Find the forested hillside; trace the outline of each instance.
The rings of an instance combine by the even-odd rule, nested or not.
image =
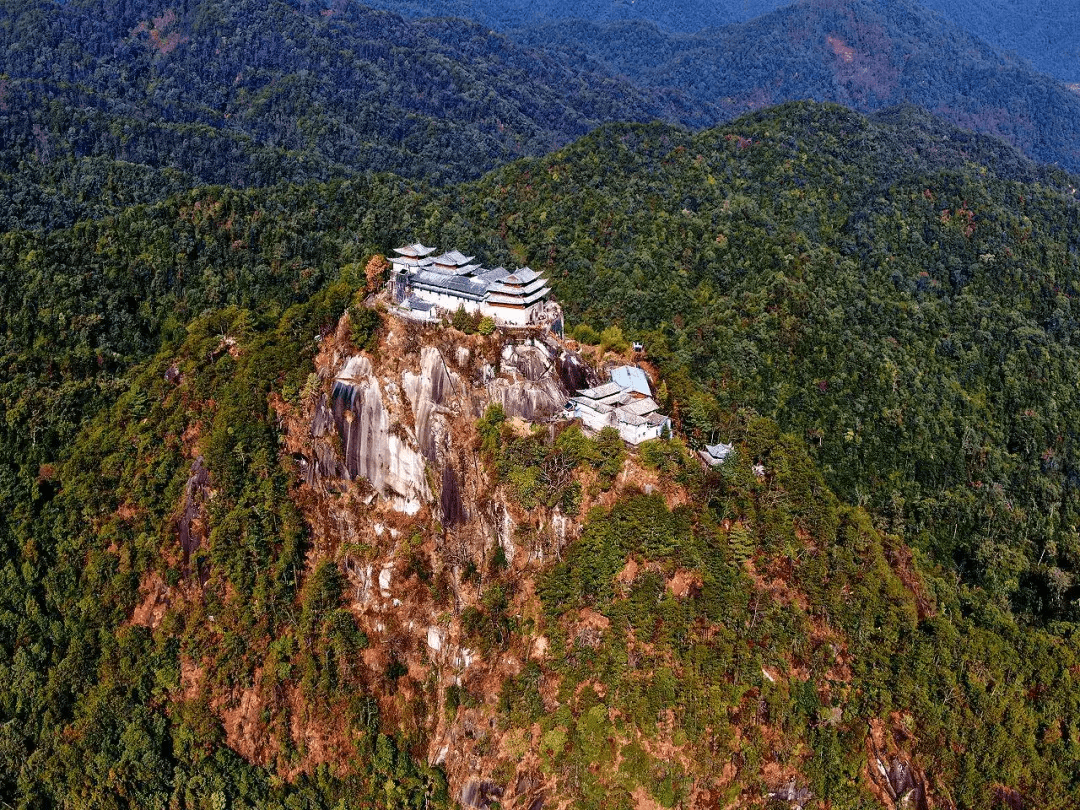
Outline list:
[[[522,47],[471,22],[447,20],[415,23],[350,2],[328,7],[288,2],[203,2],[175,5],[159,0],[144,0],[118,7],[86,0],[25,2],[6,2],[0,20],[0,223],[7,227],[61,226],[133,203],[160,200],[177,190],[208,183],[245,187],[345,177],[382,170],[434,183],[471,177],[519,156],[542,154],[581,135],[601,121],[671,118],[669,104],[651,101],[625,83]]]
[[[810,99],[835,102],[865,112],[903,103],[915,104],[962,128],[1000,136],[1040,162],[1057,163],[1073,171],[1080,170],[1080,95],[1014,57],[1004,56],[991,46],[910,0],[799,2],[743,24],[674,35],[646,21],[603,23],[584,20],[539,24],[513,32],[516,40],[534,47],[586,54],[641,87],[674,88],[688,94],[718,121],[755,109],[790,100]]]
[[[694,135],[668,125],[610,125],[546,158],[523,160],[450,192],[387,177],[252,190],[209,188],[49,233],[7,233],[0,239],[0,799],[16,807],[894,807],[900,795],[940,808],[1075,807],[1080,711],[1077,700],[1079,244],[1075,178],[1031,163],[1002,142],[947,128],[913,108],[872,120],[830,104],[794,103]],[[395,514],[364,479],[307,474],[314,459],[335,470],[336,433],[306,455],[347,356],[415,388],[419,355],[442,357],[452,395],[469,399],[504,358],[494,337],[409,328],[363,303],[382,265],[367,260],[409,239],[460,246],[492,263],[525,264],[546,272],[586,357],[618,349],[618,327],[643,342],[677,438],[630,453],[562,424],[533,429],[493,407],[442,406],[459,459],[416,515]],[[688,448],[723,439],[737,445],[728,467],[705,471]],[[462,533],[501,503],[498,536]],[[406,439],[420,430],[421,411],[405,416],[387,434]],[[442,504],[460,475],[465,523]],[[443,640],[471,665],[438,657]]]
[[[541,3],[533,3],[486,0],[371,0],[370,5],[414,17],[451,16],[475,20],[500,30],[511,31],[553,21],[625,22],[634,21],[654,24],[666,32],[695,33],[704,29],[745,22],[792,4],[783,0],[719,0],[713,3],[694,0],[635,0],[629,3],[604,0],[551,0]],[[1080,10],[1067,0],[1040,0],[1033,2],[1018,0],[919,0],[919,5],[937,12],[958,28],[986,41],[1003,53],[1011,52],[1030,63],[1039,71],[1067,83],[1080,82]]]
[[[246,187],[350,177],[379,170],[433,183],[462,181],[523,155],[539,155],[563,145],[602,122],[663,120],[698,128],[786,99],[815,98],[871,111],[899,103],[914,103],[960,126],[1002,136],[1037,160],[1080,168],[1080,96],[906,1],[801,3],[742,24],[675,35],[637,17],[625,20],[605,6],[587,9],[590,19],[538,23],[502,35],[474,22],[446,18],[410,21],[351,2],[329,5],[292,2],[224,4],[211,0],[185,5],[149,0],[112,8],[87,0],[7,4],[0,30],[0,226],[56,228],[207,183]]]
[[[1080,8],[1067,0],[1038,0],[1034,2],[1019,0],[989,0],[983,3],[972,0],[921,0],[922,4],[942,14],[959,26],[1005,50],[1015,51],[1040,71],[1072,84],[1080,82]]]
[[[501,30],[507,30],[555,20],[583,20],[606,22],[635,20],[651,22],[669,31],[692,32],[705,28],[745,21],[785,5],[784,0],[719,0],[715,2],[700,0],[675,0],[669,3],[658,0],[635,0],[631,3],[614,0],[547,0],[541,3],[530,3],[523,0],[374,0],[371,5],[413,17],[452,16],[476,20]]]
[[[601,324],[615,318],[633,330],[654,330],[651,350],[705,386],[712,396],[683,412],[702,434],[730,408],[751,407],[804,436],[840,496],[872,507],[880,521],[1033,620],[1077,618],[1078,520],[1074,446],[1079,401],[1075,387],[1078,212],[1071,179],[1035,168],[990,139],[921,127],[915,112],[874,123],[834,106],[788,105],[694,137],[668,128],[606,128],[567,151],[490,178],[464,214],[474,229],[498,231],[526,251],[531,266],[548,269],[577,316]]]

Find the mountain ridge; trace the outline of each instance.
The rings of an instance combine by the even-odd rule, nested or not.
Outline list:
[[[863,0],[807,0],[769,13],[744,23],[687,34],[669,34],[647,21],[600,24],[583,20],[539,25],[511,32],[519,41],[535,47],[562,48],[568,53],[583,52],[641,87],[671,87],[687,93],[720,121],[763,106],[804,98],[835,102],[866,112],[901,103],[913,103],[959,126],[1003,137],[1040,162],[1057,163],[1074,172],[1080,168],[1080,97],[1056,81],[1032,70],[1023,62],[1000,55],[993,47],[915,3],[902,0],[874,3]]]
[[[13,5],[7,23],[0,31],[2,161],[0,166],[8,225],[66,223],[104,209],[95,198],[123,192],[116,204],[157,200],[186,186],[218,183],[239,187],[390,171],[434,183],[463,179],[520,155],[543,153],[580,135],[603,119],[650,120],[672,101],[647,99],[627,84],[517,46],[471,22],[446,20],[415,23],[352,2],[328,9],[301,3],[221,3],[205,0],[178,14],[168,3],[145,0],[116,11],[92,3]]]

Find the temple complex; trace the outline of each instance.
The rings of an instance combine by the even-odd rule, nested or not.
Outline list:
[[[428,317],[434,317],[434,310],[455,311],[460,308],[492,317],[499,325],[522,326],[540,322],[545,312],[550,288],[542,275],[525,266],[512,272],[500,267],[486,269],[473,261],[474,257],[453,250],[432,258],[435,249],[416,243],[397,248],[389,259],[392,267],[389,288],[393,302]]]

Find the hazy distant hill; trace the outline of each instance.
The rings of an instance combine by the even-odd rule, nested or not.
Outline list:
[[[698,0],[554,0],[542,3],[527,3],[522,0],[372,0],[371,5],[396,11],[409,16],[454,16],[468,18],[501,29],[520,27],[553,20],[581,19],[599,22],[634,21],[652,22],[668,31],[685,33],[749,20],[787,5],[783,0],[720,0],[713,2]],[[1080,82],[1080,6],[1070,0],[922,0],[921,4],[940,13],[953,23],[1001,49],[1015,52],[1039,70],[1067,82]]]
[[[7,1],[0,19],[0,220],[4,226],[61,224],[115,205],[152,200],[193,184],[218,183],[241,187],[389,170],[405,176],[439,181],[469,177],[521,155],[546,153],[608,120],[646,120],[674,115],[624,83],[592,73],[586,67],[529,51],[472,23],[456,20],[412,22],[350,2],[323,9],[295,2],[201,2],[173,7],[162,0],[137,0],[120,8],[83,0],[66,4]]]
[[[1018,59],[1006,57],[984,42],[909,0],[817,0],[786,7],[745,23],[688,34],[672,34],[643,21],[608,23],[573,21],[536,25],[514,33],[521,43],[590,55],[643,87],[667,87],[686,92],[718,120],[787,100],[808,99],[837,102],[865,112],[901,103],[913,103],[963,127],[1003,137],[1035,159],[1080,171],[1080,96]]]
[[[1080,5],[1073,0],[922,0],[924,5],[941,13],[958,25],[1002,48],[1014,50],[1038,69],[1069,83],[1080,83]]]
[[[692,32],[702,28],[744,21],[784,5],[783,0],[675,0],[554,0],[543,2],[528,2],[524,0],[373,0],[371,5],[415,17],[447,15],[472,19],[500,29],[514,28],[545,21],[579,19],[603,22],[637,20],[653,22],[670,31]]]

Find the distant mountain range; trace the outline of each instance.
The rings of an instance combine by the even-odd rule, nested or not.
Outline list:
[[[1080,6],[1073,0],[922,0],[923,5],[939,12],[958,25],[1003,49],[1014,51],[1037,69],[1070,84],[1080,83]]]
[[[634,21],[651,22],[670,32],[693,33],[703,29],[747,21],[788,5],[784,0],[567,0],[536,3],[519,0],[371,0],[371,5],[396,11],[407,16],[453,16],[471,19],[502,30],[527,27],[557,20],[587,20],[595,22]],[[1013,51],[1039,70],[1068,83],[1080,83],[1080,6],[1067,0],[922,0],[920,5],[938,12],[955,25],[980,37],[999,49]]]
[[[165,0],[138,0],[116,8],[91,0],[0,3],[0,227],[55,227],[208,183],[244,187],[349,177],[381,170],[432,183],[458,182],[519,157],[544,154],[606,122],[661,120],[697,129],[785,100],[834,101],[864,112],[912,103],[956,125],[1003,137],[1037,160],[1080,172],[1080,95],[908,0],[812,0],[769,12],[750,21],[685,33],[667,31],[642,16],[668,23],[727,19],[765,9],[770,3],[685,6],[669,10],[652,0],[623,4],[572,2],[547,7],[503,6],[501,21],[529,23],[500,34],[487,28],[494,7],[455,0],[402,3],[374,0],[410,13],[473,14],[485,23],[446,17],[413,21],[351,2],[319,3],[204,0],[174,7]],[[542,16],[592,14],[592,20],[536,21]]]
[[[196,184],[225,184],[241,187],[387,171],[414,178],[441,181],[470,177],[520,156],[543,154],[610,120],[682,119],[677,103],[647,98],[627,83],[570,61],[526,49],[471,22],[447,19],[417,22],[348,2],[326,9],[299,3],[207,0],[176,8],[158,0],[136,0],[120,8],[82,0],[65,3],[6,1],[0,19],[0,225],[54,226],[127,204],[154,200]]]
[[[808,99],[836,102],[866,113],[901,103],[913,103],[957,125],[1004,138],[1038,161],[1057,163],[1072,171],[1080,170],[1080,95],[1018,59],[1004,56],[988,44],[909,0],[819,0],[797,3],[745,23],[688,34],[671,33],[643,21],[609,23],[566,21],[537,24],[512,33],[520,42],[538,48],[562,50],[570,60],[576,52],[598,60],[651,94],[662,88],[688,93],[704,112],[719,121],[747,111],[791,100]]]

